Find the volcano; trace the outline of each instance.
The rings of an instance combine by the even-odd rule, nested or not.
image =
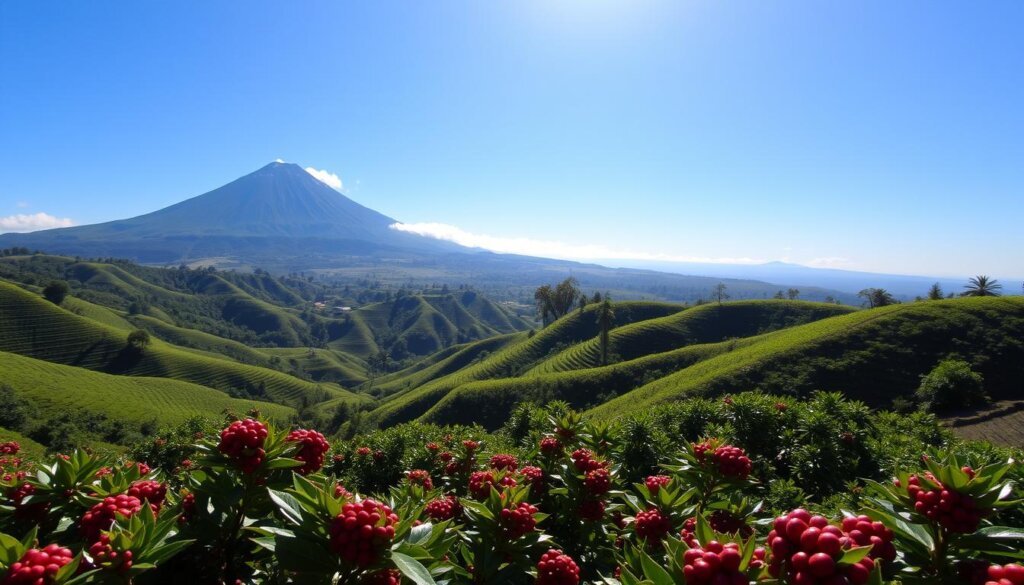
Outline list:
[[[87,257],[119,257],[146,263],[186,262],[214,258],[251,262],[268,258],[300,257],[304,255],[365,256],[383,255],[388,257],[472,250],[455,244],[391,229],[396,220],[357,203],[311,175],[295,163],[272,162],[256,171],[209,192],[154,212],[133,218],[97,224],[19,234],[0,234],[0,246],[22,246],[49,252]]]

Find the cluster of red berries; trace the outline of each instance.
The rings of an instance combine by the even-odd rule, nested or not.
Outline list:
[[[449,495],[444,497],[435,499],[427,503],[424,509],[425,514],[433,521],[438,522],[449,520],[461,515],[462,511],[462,507],[455,495]]]
[[[747,585],[749,581],[748,577],[739,570],[743,559],[743,553],[737,543],[723,544],[717,541],[711,541],[702,546],[696,546],[688,549],[683,556],[683,572],[687,585]]]
[[[512,508],[504,508],[500,511],[499,518],[499,524],[505,537],[510,540],[514,540],[521,537],[534,530],[536,526],[536,520],[534,516],[538,511],[537,507],[527,502],[523,502]]]
[[[435,454],[440,450],[440,446],[435,442],[429,442],[425,444],[425,449],[429,452]]]
[[[916,512],[937,523],[947,531],[958,533],[974,533],[986,511],[978,509],[975,501],[970,495],[962,494],[951,488],[946,486],[931,474],[926,472],[925,478],[937,487],[929,489],[921,486],[921,479],[913,474],[908,480],[907,493],[913,501]],[[974,471],[964,467],[970,477]]]
[[[489,459],[490,467],[497,470],[514,471],[518,468],[518,462],[515,456],[508,454],[495,454]]]
[[[479,442],[472,440],[463,440],[462,444],[464,448],[468,453],[472,453],[476,451],[479,447]]]
[[[137,498],[154,506],[158,510],[165,501],[167,492],[167,485],[161,482],[150,480],[139,480],[132,483],[126,493],[129,496]]]
[[[561,453],[563,449],[562,443],[555,437],[548,436],[543,438],[542,438],[539,444],[539,449],[542,455],[546,457],[554,457]]]
[[[18,453],[21,448],[19,443],[15,441],[9,441],[7,442],[0,443],[0,454],[9,455],[13,455]]]
[[[355,454],[359,457],[365,457],[370,456],[372,452],[370,448],[365,446],[357,447]]]
[[[1002,566],[996,565],[990,565],[987,569],[987,580],[984,585],[1024,585],[1024,566],[1017,564],[1007,564]]]
[[[580,569],[573,559],[559,550],[552,549],[543,554],[537,565],[537,575],[535,583],[539,585],[577,585],[580,581]]]
[[[119,552],[113,549],[110,543],[110,537],[106,534],[102,534],[97,541],[90,546],[88,551],[95,567],[118,572],[126,572],[131,569],[133,562],[133,552],[130,550]]]
[[[268,435],[268,430],[265,424],[255,419],[246,419],[231,423],[228,427],[222,430],[218,447],[219,451],[231,458],[243,473],[253,473],[262,463],[265,456],[264,443]]]
[[[645,478],[645,485],[648,491],[651,495],[655,495],[661,487],[669,484],[672,479],[670,476],[660,475],[653,475]]]
[[[491,489],[495,484],[494,474],[489,471],[478,471],[472,473],[469,479],[468,488],[471,496],[479,501],[489,496]]]
[[[804,509],[797,509],[776,519],[767,541],[772,553],[769,574],[779,578],[784,561],[790,582],[811,585],[829,585],[840,582],[861,585],[867,582],[874,567],[874,560],[868,555],[856,564],[840,566],[836,563],[851,542],[841,529],[829,523],[826,517],[811,514]]]
[[[421,486],[426,490],[430,490],[433,489],[433,483],[429,471],[418,469],[409,471],[406,476],[409,484]]]
[[[635,518],[634,528],[636,535],[650,543],[656,543],[661,541],[668,534],[671,529],[671,520],[666,516],[657,508],[652,508],[642,512],[638,513]]]
[[[869,554],[877,560],[892,561],[896,558],[897,552],[893,541],[894,533],[880,522],[871,520],[867,515],[845,517],[842,521],[842,529],[853,543],[857,546],[873,546]]]
[[[59,570],[73,560],[73,555],[70,549],[62,547],[56,544],[51,544],[41,549],[30,549],[16,562],[10,566],[7,576],[3,581],[4,585],[47,585],[52,583]]]
[[[98,540],[101,532],[109,529],[118,516],[129,517],[139,512],[143,505],[139,498],[125,494],[114,496],[109,496],[93,506],[83,515],[79,522],[79,528],[84,540],[90,543]]]
[[[524,477],[531,486],[531,489],[534,495],[543,492],[546,486],[545,483],[544,473],[541,468],[534,466],[524,466],[518,472]]]
[[[331,523],[329,530],[331,548],[345,561],[360,567],[367,567],[379,560],[394,538],[395,526],[399,519],[388,506],[371,499],[367,499],[357,503],[347,503]]]
[[[693,445],[694,456],[703,466],[709,463],[708,453],[711,452],[710,461],[721,475],[736,479],[747,479],[752,469],[751,461],[742,448],[730,445],[723,445],[716,448],[712,451],[712,444],[706,441],[701,443]]]
[[[596,460],[590,450],[585,448],[581,448],[574,451],[571,455],[575,468],[581,472],[588,472],[599,468],[606,467],[606,463]]]
[[[363,574],[359,579],[359,585],[400,585],[402,579],[401,573],[396,569],[384,569]]]
[[[583,480],[584,487],[590,496],[602,496],[610,490],[611,484],[611,476],[609,472],[606,468],[598,468],[587,472]]]
[[[306,475],[319,471],[323,466],[325,454],[329,451],[330,446],[323,434],[314,430],[297,429],[290,432],[286,440],[300,445],[299,450],[291,457],[304,463],[296,471],[301,474]]]

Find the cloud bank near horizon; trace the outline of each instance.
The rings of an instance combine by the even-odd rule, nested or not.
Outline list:
[[[31,214],[17,214],[4,217],[0,217],[0,233],[23,233],[47,229],[67,227],[75,226],[75,222],[69,218],[61,218],[42,212]]]
[[[684,256],[662,253],[654,253],[610,248],[602,245],[586,244],[574,244],[551,240],[545,240],[521,237],[507,237],[473,233],[452,225],[432,222],[396,223],[388,227],[397,231],[448,241],[469,247],[482,248],[495,252],[574,260],[627,260],[735,264],[758,264],[767,261],[762,259],[748,258],[717,258]]]

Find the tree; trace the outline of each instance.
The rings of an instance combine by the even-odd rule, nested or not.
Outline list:
[[[869,308],[873,308],[885,306],[898,303],[895,297],[885,289],[879,288],[868,288],[862,290],[858,293],[858,297],[863,297]]]
[[[43,296],[48,300],[56,305],[61,305],[65,299],[69,292],[69,288],[66,282],[62,281],[51,281],[43,290]]]
[[[964,360],[949,359],[941,362],[928,374],[922,377],[922,381],[915,394],[925,408],[934,411],[938,411],[984,403],[988,400],[984,392],[983,377],[978,373],[973,371],[970,364]]]
[[[939,283],[937,282],[930,286],[927,296],[928,300],[940,300],[944,298],[944,294]]]
[[[148,331],[137,329],[128,334],[127,341],[128,346],[140,352],[146,348],[150,343],[151,339]]]
[[[778,290],[773,296],[774,299],[783,299],[786,297],[785,296],[782,290]]]
[[[723,283],[718,283],[713,290],[713,295],[716,299],[719,305],[721,305],[723,301],[731,297],[726,293],[727,286]]]
[[[610,295],[606,294],[598,310],[598,323],[600,330],[600,336],[599,336],[601,356],[601,366],[608,365],[609,341],[609,333],[614,323],[614,312],[610,300]]]
[[[544,285],[535,290],[535,299],[542,322],[545,326],[567,314],[574,306],[581,293],[575,278],[570,277],[553,287],[549,285]]]
[[[798,298],[800,293],[799,289],[793,288],[789,288],[787,291],[787,295],[788,299],[793,300],[797,299]]]
[[[996,280],[984,275],[979,275],[970,279],[968,285],[965,286],[965,290],[961,296],[975,297],[990,296],[1001,296],[1002,285]]]

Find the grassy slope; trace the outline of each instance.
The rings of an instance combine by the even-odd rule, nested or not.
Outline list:
[[[0,427],[0,442],[17,441],[21,448],[20,454],[38,458],[43,456],[46,451],[46,447],[39,443],[15,431]]]
[[[1024,375],[1024,298],[971,298],[897,305],[832,318],[765,335],[756,343],[699,363],[637,389],[589,411],[594,415],[605,418],[654,407],[659,403],[692,395],[755,390],[804,393],[817,389],[837,390],[874,405],[887,405],[893,398],[911,393],[918,385],[920,376],[931,370],[939,360],[954,354],[969,360],[985,377],[987,391],[997,399],[1021,394],[1020,380]]]
[[[346,387],[354,387],[366,381],[365,364],[359,360],[343,352],[325,348],[314,349],[314,355],[310,356],[309,348],[262,348],[256,350],[268,356],[277,356],[289,363],[294,365],[306,372],[314,380],[321,382],[334,382]]]
[[[693,344],[711,343],[755,335],[854,311],[854,308],[832,304],[785,300],[766,300],[762,301],[742,301],[698,306],[669,316],[629,324],[613,329],[609,335],[609,355],[618,356],[619,361],[627,361]],[[601,366],[600,340],[596,337],[573,346],[534,367],[526,374],[539,374],[591,368]]]
[[[5,373],[4,381],[12,387],[16,393],[32,400],[45,414],[80,411],[101,413],[117,420],[125,420],[139,423],[152,420],[168,424],[180,423],[189,417],[198,415],[216,418],[226,409],[242,414],[254,405],[268,416],[285,421],[296,411],[291,408],[274,404],[230,398],[222,392],[192,383],[166,379],[112,375],[44,361],[6,352],[0,352],[0,370]]]
[[[112,373],[180,379],[220,390],[265,387],[268,398],[281,404],[297,404],[302,401],[316,402],[329,398],[356,396],[334,385],[316,385],[273,370],[240,364],[224,359],[204,357],[155,339],[141,354],[125,350],[125,332],[100,324],[56,306],[33,294],[5,282],[0,282],[0,351],[7,351],[59,363]]]
[[[449,392],[460,385],[473,381],[518,375],[561,346],[580,342],[597,334],[596,305],[592,305],[583,311],[574,311],[526,340],[507,347],[481,362],[432,381],[390,400],[374,411],[373,415],[379,423],[385,426],[417,418],[422,415]],[[660,317],[680,311],[684,307],[676,304],[645,302],[625,302],[616,304],[616,315],[620,324]]]
[[[438,402],[422,418],[430,422],[453,423],[477,422],[492,428],[501,424],[516,403],[526,400],[535,401],[564,400],[581,409],[596,405],[670,373],[758,341],[757,334],[852,312],[852,308],[830,304],[782,300],[764,300],[702,305],[664,317],[632,323],[612,330],[609,341],[615,353],[628,359],[599,368],[600,353],[597,338],[574,345],[539,364],[520,377],[480,381],[464,384]]]
[[[481,358],[498,351],[510,345],[527,339],[527,333],[521,332],[496,336],[482,340],[450,347],[432,355],[411,367],[382,377],[375,381],[374,388],[378,394],[385,396],[397,395],[464,368]]]

